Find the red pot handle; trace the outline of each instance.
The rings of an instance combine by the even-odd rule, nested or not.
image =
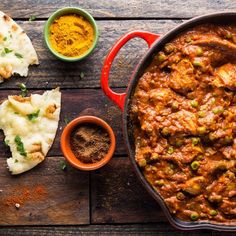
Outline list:
[[[105,59],[101,75],[101,86],[104,92],[112,101],[118,105],[121,110],[125,109],[124,108],[124,103],[126,95],[126,93],[117,93],[111,90],[109,86],[109,74],[112,63],[114,59],[119,51],[127,42],[133,38],[138,37],[143,39],[147,42],[149,49],[153,43],[154,42],[160,37],[160,35],[147,32],[143,31],[133,31],[126,34],[119,39],[111,49],[106,58]]]

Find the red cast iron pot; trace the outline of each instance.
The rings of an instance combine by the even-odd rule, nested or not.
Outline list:
[[[179,34],[198,25],[206,23],[231,24],[236,21],[236,12],[223,12],[219,13],[209,14],[194,18],[178,26],[163,36],[143,31],[133,31],[126,34],[117,41],[108,54],[104,62],[104,65],[102,69],[101,80],[101,85],[104,92],[114,103],[116,103],[123,112],[123,131],[129,156],[139,179],[154,199],[159,203],[167,218],[174,227],[184,230],[207,229],[226,231],[236,231],[236,225],[228,224],[218,224],[207,221],[208,222],[188,222],[182,221],[171,215],[165,203],[160,194],[156,192],[146,180],[135,161],[135,147],[133,133],[132,122],[130,118],[130,102],[134,93],[137,84],[144,71],[152,61],[154,55],[163,48],[166,43],[169,42]],[[147,43],[149,48],[148,50],[132,74],[128,87],[125,93],[116,93],[111,90],[108,83],[109,79],[109,74],[112,63],[119,50],[130,40],[137,37],[144,39]]]

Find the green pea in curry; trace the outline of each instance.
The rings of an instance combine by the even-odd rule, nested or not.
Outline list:
[[[131,116],[134,127],[134,133],[136,152],[135,158],[145,177],[155,190],[161,195],[172,214],[183,221],[211,221],[215,223],[236,224],[236,94],[236,26],[230,25],[218,25],[209,24],[198,26],[178,36],[164,47],[155,57],[140,79],[134,93],[131,106]]]

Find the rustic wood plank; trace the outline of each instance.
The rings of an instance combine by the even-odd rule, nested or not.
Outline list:
[[[114,158],[103,168],[91,173],[91,221],[93,224],[104,223],[133,223],[156,222],[167,222],[164,214],[155,200],[148,194],[135,175],[129,159],[124,157],[125,158]]]
[[[211,231],[191,231],[193,232],[174,230],[169,224],[163,223],[156,223],[154,224],[139,224],[117,225],[96,225],[82,226],[52,227],[5,227],[0,229],[0,235],[16,236],[16,232],[18,236],[38,236],[36,235],[45,236],[52,236],[50,235],[58,236],[62,236],[66,235],[70,236],[85,235],[93,236],[106,235],[110,236],[111,235],[127,235],[125,236],[134,235],[138,235],[142,236],[144,235],[167,236],[182,236],[186,235],[197,236],[211,236]],[[225,233],[221,233],[217,234],[220,236],[226,235]],[[227,236],[233,236],[233,233],[228,233]]]
[[[61,158],[49,158],[29,172],[26,173],[19,176],[11,176],[8,171],[5,161],[0,157],[0,189],[2,190],[0,193],[0,225],[33,225],[84,224],[89,224],[89,172],[82,172],[68,166],[66,171],[63,171],[60,167],[60,162],[65,158]],[[15,203],[18,201],[23,203],[20,208],[16,210]],[[23,191],[28,191],[28,194],[23,195]],[[21,198],[16,201],[16,197]],[[34,196],[37,195],[38,199]]]
[[[65,6],[72,6],[84,8],[84,9],[89,11],[92,15],[98,18],[103,17],[101,18],[107,17],[111,18],[120,17],[124,18],[128,17],[159,18],[182,18],[191,17],[202,14],[219,11],[233,11],[236,9],[236,5],[234,1],[228,0],[211,1],[197,0],[193,1],[189,0],[184,1],[170,0],[148,0],[144,1],[134,0],[129,1],[125,0],[115,1],[117,0],[110,0],[109,4],[102,1],[98,1],[94,0],[86,1],[72,0],[68,1],[64,0],[59,1],[57,0],[41,0],[37,1],[27,0],[17,0],[13,1],[3,0],[0,3],[0,9],[14,17],[21,18],[29,18],[30,15],[36,15],[38,18],[47,17],[54,11]]]
[[[34,66],[30,67],[28,78],[22,78],[16,77],[10,80],[0,84],[0,89],[12,89],[17,88],[19,83],[24,82],[28,88],[54,88],[58,86],[65,88],[96,88],[100,87],[100,74],[104,59],[110,49],[115,42],[120,37],[125,33],[136,29],[145,30],[163,34],[178,24],[183,21],[161,20],[146,21],[118,21],[98,21],[98,23],[100,34],[98,45],[93,54],[83,61],[74,63],[67,63],[57,60],[47,49],[44,43],[43,36],[42,34],[44,22],[18,22],[28,34],[32,40],[38,54],[40,62],[40,66]],[[146,43],[140,39],[134,39],[126,46],[121,51],[117,60],[112,68],[110,85],[114,87],[126,87],[129,79],[134,67],[135,67],[147,49]],[[84,72],[85,76],[82,80],[80,77],[80,72]]]
[[[226,232],[228,233],[221,232],[213,231],[212,232],[212,236],[233,236],[236,234],[234,233]]]
[[[62,90],[62,105],[59,126],[55,140],[53,146],[47,156],[62,156],[62,153],[60,149],[60,137],[63,130],[67,122],[65,121],[70,121],[75,118],[82,115],[92,115],[97,116],[107,121],[111,126],[115,132],[117,144],[115,153],[120,155],[126,153],[126,149],[123,141],[122,130],[122,123],[121,112],[112,102],[108,100],[100,89],[75,89],[71,90]],[[19,91],[15,90],[2,90],[0,93],[0,101],[6,99],[8,95],[19,94]],[[0,136],[0,150],[4,150],[4,158],[9,157],[10,154],[7,147],[3,144],[3,135],[1,131]],[[32,92],[42,94],[44,91],[34,91]]]

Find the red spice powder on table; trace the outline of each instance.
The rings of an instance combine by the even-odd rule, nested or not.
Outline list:
[[[44,199],[47,195],[47,191],[45,187],[41,185],[36,186],[31,188],[27,187],[23,187],[15,189],[11,196],[9,196],[3,199],[2,202],[5,206],[12,207],[10,206],[15,206],[15,204],[20,204],[21,206],[25,204],[28,201],[40,201]]]

